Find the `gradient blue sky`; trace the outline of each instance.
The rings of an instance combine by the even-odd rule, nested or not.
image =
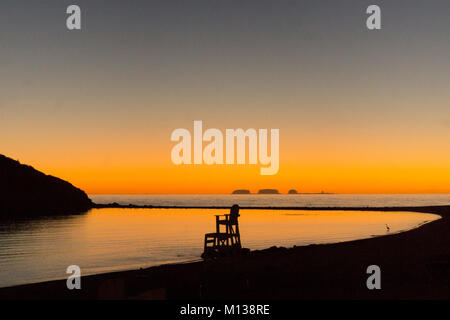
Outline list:
[[[335,192],[450,192],[450,1],[268,1],[264,0],[240,1],[44,1],[2,0],[0,6],[0,152],[67,179],[90,192],[228,192],[238,176],[246,187],[266,186],[283,188],[289,186],[312,192],[325,188]],[[203,120],[206,127],[227,128],[280,128],[280,173],[273,177],[259,177],[257,168],[178,168],[170,163],[170,131],[182,127],[191,128],[193,120]],[[82,31],[68,31],[65,27],[65,8],[70,4],[78,4],[82,9]],[[365,25],[366,7],[376,3],[382,8],[382,31],[368,31]],[[183,176],[189,173],[199,181],[183,187]],[[211,185],[211,175],[218,177]]]

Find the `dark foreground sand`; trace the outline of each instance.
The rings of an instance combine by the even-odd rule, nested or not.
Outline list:
[[[314,245],[290,248],[274,248],[258,251],[253,251],[245,257],[203,261],[182,264],[166,265],[139,270],[104,274],[82,277],[82,290],[67,290],[65,280],[48,282],[5,288],[0,288],[0,299],[450,299],[450,206],[434,207],[371,208],[314,208],[318,210],[362,210],[385,211],[413,211],[439,214],[443,218],[407,232],[375,238],[328,245]],[[373,264],[381,267],[381,290],[368,290],[366,286],[366,267]],[[296,208],[304,210],[312,208]]]

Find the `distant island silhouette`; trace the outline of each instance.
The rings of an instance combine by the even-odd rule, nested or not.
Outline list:
[[[258,192],[258,194],[279,194],[279,191],[276,189],[260,189]]]
[[[290,189],[287,193],[287,194],[304,195],[316,195],[322,194],[324,195],[333,194],[335,193],[330,193],[323,191],[316,193],[300,193],[295,189]],[[259,194],[282,194],[276,189],[261,189],[256,193]],[[247,189],[239,189],[232,191],[231,195],[232,194],[253,194]]]
[[[250,194],[251,192],[249,190],[245,189],[237,189],[239,190],[235,190],[231,193],[234,194]]]
[[[78,213],[83,212],[93,207],[93,204],[85,192],[75,187],[68,182],[50,175],[46,175],[30,166],[22,164],[18,161],[14,160],[3,155],[0,155],[0,219],[11,219],[25,217],[49,216],[53,215]]]

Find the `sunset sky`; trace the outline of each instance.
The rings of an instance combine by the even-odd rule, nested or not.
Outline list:
[[[292,188],[302,192],[369,193],[450,193],[450,6],[448,1],[360,1],[245,0],[135,1],[45,1],[1,0],[0,5],[0,153],[70,182],[89,193],[229,193],[235,189],[277,188],[283,193]],[[204,128],[280,129],[280,167],[277,175],[261,177],[258,165],[172,165],[170,135],[174,129],[185,128],[193,132],[193,120],[202,120]],[[68,4],[78,4],[82,11],[82,31],[67,31],[65,22]],[[382,30],[371,31],[366,28],[366,7],[377,3],[382,9]]]

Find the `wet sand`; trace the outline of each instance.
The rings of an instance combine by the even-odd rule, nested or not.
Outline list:
[[[333,244],[317,245],[289,248],[275,248],[253,251],[243,257],[227,258],[158,266],[145,269],[102,274],[82,277],[80,290],[67,290],[66,280],[51,281],[5,288],[0,288],[0,299],[183,299],[355,299],[450,299],[450,205],[429,207],[362,208],[286,208],[294,210],[344,210],[373,211],[407,211],[439,214],[443,218],[406,232],[368,239]],[[368,290],[366,286],[367,277],[366,268],[373,263],[381,268],[381,290]]]

